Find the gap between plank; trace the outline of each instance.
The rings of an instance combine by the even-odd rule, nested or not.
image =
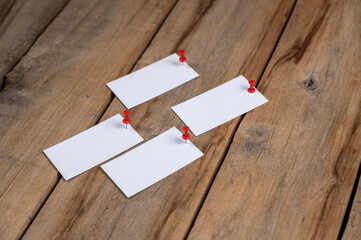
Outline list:
[[[51,195],[54,191],[58,184],[59,184],[62,177],[60,173],[58,171],[54,185],[50,187],[50,190],[46,195],[43,200],[39,205],[39,209],[35,209],[35,212],[31,220],[23,230],[19,234],[19,239],[22,239],[33,222],[38,215],[41,210]],[[95,125],[100,121],[102,117],[105,113],[114,98],[114,94],[113,93],[107,102],[106,102],[104,107],[100,110],[100,113],[96,115],[96,116],[92,121],[87,128],[87,129]]]
[[[7,74],[8,74],[14,70],[14,69],[25,55],[27,55],[30,50],[38,39],[45,31],[48,27],[59,15],[65,8],[71,0],[68,0],[59,10],[49,22],[44,27],[37,35],[29,46],[27,50],[22,54],[9,70],[4,75],[2,83],[0,80],[0,92],[3,90],[6,84],[7,78]],[[37,210],[36,213],[33,218],[29,217],[31,220],[28,225],[23,227],[23,228],[20,233],[19,231],[18,238],[22,238],[22,237],[30,225],[33,221],[35,216],[37,216],[38,212]],[[55,179],[55,183],[53,187],[51,187],[51,192],[54,190],[56,185],[57,185],[61,178],[59,172],[56,181]],[[8,187],[10,186],[15,179],[17,175],[16,175],[9,184]],[[48,193],[43,200],[45,201],[48,199],[49,195]],[[39,208],[41,208],[43,204],[44,203],[41,203]],[[13,6],[8,10],[10,11]],[[4,192],[4,194],[6,190],[5,188]],[[4,20],[6,17],[5,15]]]
[[[349,200],[345,213],[343,220],[338,237],[336,238],[338,239],[342,239],[343,236],[348,223],[348,222],[352,208],[357,190],[360,178],[361,172],[361,164],[360,164],[356,178],[354,184]]]
[[[246,112],[239,120],[236,125],[235,130],[231,137],[221,161],[219,164],[215,173],[212,177],[212,179],[204,196],[202,200],[199,205],[199,207],[196,211],[194,215],[194,217],[191,221],[187,231],[183,239],[187,239],[201,210],[204,203],[207,197],[219,171],[229,151],[231,145],[234,139],[236,132],[247,113]],[[275,50],[278,45],[292,14],[297,3],[297,0],[295,0],[292,6],[288,16],[282,29],[280,33],[268,58],[259,78],[258,79],[256,86],[257,87],[262,78],[267,67],[274,54]]]
[[[30,217],[29,216],[30,220],[31,221],[27,224],[28,225],[23,227],[23,230],[20,231],[16,239],[22,239],[33,222],[42,208],[44,204],[48,199],[55,189],[56,187],[59,183],[62,177],[58,171],[54,185],[50,187],[50,190],[48,194],[46,194],[42,203],[41,202],[38,210],[37,210],[32,218]]]
[[[60,8],[60,9],[48,23],[37,35],[34,39],[32,43],[29,45],[28,49],[24,51],[24,52],[13,65],[4,75],[2,79],[2,81],[0,81],[0,92],[3,90],[6,84],[7,80],[7,75],[14,70],[14,69],[25,55],[27,55],[30,50],[35,43],[38,39],[45,31],[54,20],[54,19],[58,17],[58,16],[64,9],[68,4],[71,1],[69,0],[64,4],[64,6]],[[6,18],[5,16],[4,20]]]
[[[259,82],[262,78],[269,63],[273,56],[277,46],[278,46],[280,40],[285,30],[291,16],[293,12],[298,0],[295,0],[292,6],[289,14],[283,27],[277,40],[276,41],[274,46],[271,52],[270,56],[267,61],[264,68],[263,69],[259,78],[259,80],[256,85],[258,86]]]
[[[58,180],[57,178],[53,187],[50,187],[51,190],[47,193],[42,203],[39,204],[39,208],[35,211],[34,216],[32,217],[30,222],[24,227],[22,232],[18,235],[20,240],[21,239],[22,239],[44,206],[57,186],[59,184],[62,177],[60,173],[58,171],[57,176]],[[138,58],[134,63],[131,68],[131,69],[127,74],[131,73],[148,48],[160,29],[163,25],[165,21],[173,10],[175,6],[178,2],[178,0],[174,2],[174,4],[170,9],[168,13],[166,14],[151,38],[148,43],[144,48],[142,52]],[[112,92],[111,95],[109,99],[105,104],[104,108],[100,108],[100,113],[95,117],[89,125],[87,129],[98,124],[108,109],[115,97],[115,96]],[[56,16],[61,12],[64,8],[62,8]],[[24,57],[31,47],[29,47],[28,51],[23,55]],[[69,3],[70,2],[67,2],[64,7]],[[36,40],[35,40],[31,46],[35,43]],[[54,18],[50,21],[52,21],[56,18]],[[41,34],[44,32],[42,30]],[[14,66],[18,65],[16,63]],[[0,91],[2,90],[0,87]]]

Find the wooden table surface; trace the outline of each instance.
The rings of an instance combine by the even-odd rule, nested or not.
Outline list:
[[[361,183],[359,183],[361,155],[361,0],[106,0],[1,0],[0,6],[0,239],[235,239],[361,239]],[[189,64],[199,73],[200,77],[132,109],[132,125],[147,141],[175,125],[179,130],[184,125],[169,107],[215,87],[241,74],[256,81],[257,88],[271,101],[250,112],[198,137],[192,136],[192,142],[206,154],[200,159],[131,198],[127,199],[98,166],[69,181],[65,181],[44,154],[43,150],[92,126],[126,109],[104,84],[167,56],[180,49],[185,49]]]

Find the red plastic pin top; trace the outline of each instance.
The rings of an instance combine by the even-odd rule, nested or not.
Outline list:
[[[189,138],[190,140],[190,135],[188,133],[189,129],[190,130],[188,126],[184,126],[183,128],[184,134],[183,133],[182,137],[185,141],[185,144]]]
[[[255,88],[254,87],[255,81],[254,80],[250,80],[249,82],[250,86],[250,88],[248,88],[248,92],[250,93],[254,93],[255,92]]]
[[[184,50],[180,50],[179,49],[178,54],[181,55],[179,59],[180,62],[182,63],[186,62],[187,58],[186,60],[186,57],[184,57],[185,51]]]
[[[123,123],[126,124],[126,128],[127,130],[127,125],[131,122],[128,116],[130,113],[130,111],[128,110],[127,110],[123,111],[123,112],[125,116],[123,120]]]

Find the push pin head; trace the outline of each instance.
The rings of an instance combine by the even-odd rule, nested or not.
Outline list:
[[[250,88],[248,88],[248,92],[250,93],[254,93],[255,92],[255,88],[254,87],[255,81],[254,80],[250,80],[249,82],[250,86]]]
[[[125,116],[123,120],[123,123],[126,124],[126,128],[127,130],[127,125],[131,122],[128,116],[130,113],[130,111],[128,110],[127,110],[123,111],[123,112]]]
[[[183,133],[182,137],[185,141],[186,144],[187,142],[187,140],[190,139],[190,135],[188,133],[189,129],[190,130],[188,126],[184,126],[183,128],[184,134]]]
[[[181,55],[179,59],[179,60],[183,65],[184,63],[184,61],[185,63],[187,59],[186,58],[185,56],[184,58],[185,51],[184,50],[180,50],[179,49],[178,54]]]

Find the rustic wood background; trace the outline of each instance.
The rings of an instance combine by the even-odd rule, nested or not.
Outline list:
[[[0,0],[0,239],[294,239],[361,239],[361,183],[359,183],[361,155],[361,0],[106,0]],[[192,141],[204,152],[205,156],[128,200],[98,166],[70,181],[65,181],[41,151],[80,132],[125,109],[104,84],[184,48],[189,64],[199,73],[200,77],[135,108],[132,112],[132,126],[147,140],[175,125],[180,130],[183,124],[170,107],[242,74],[249,79],[256,79],[258,89],[271,101],[265,105],[198,137],[192,136]]]

